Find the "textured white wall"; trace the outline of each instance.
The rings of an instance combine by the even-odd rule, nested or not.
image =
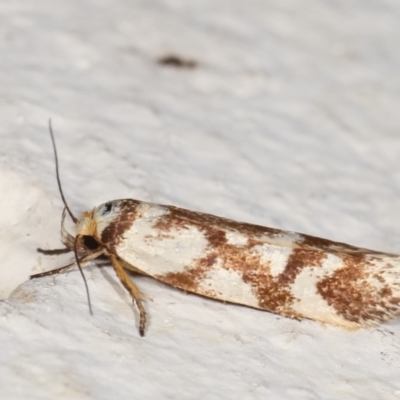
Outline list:
[[[398,376],[400,365],[400,330],[398,320],[376,329],[350,333],[310,321],[296,322],[267,313],[187,295],[152,280],[132,277],[146,296],[149,321],[146,338],[139,338],[137,313],[109,267],[98,268],[94,262],[86,267],[95,316],[89,317],[83,283],[78,271],[25,283],[29,274],[61,266],[67,258],[44,257],[35,252],[36,246],[59,247],[59,223],[62,207],[57,190],[47,119],[52,117],[57,140],[65,195],[76,214],[110,199],[128,197],[176,205],[264,225],[304,232],[369,248],[400,253],[399,203],[400,105],[400,6],[397,2],[372,0],[292,1],[241,0],[197,1],[58,0],[34,2],[16,0],[0,5],[0,296],[6,300],[0,303],[0,397],[6,399],[345,399],[400,399]],[[157,65],[156,58],[170,53],[198,61],[197,69],[185,70]]]

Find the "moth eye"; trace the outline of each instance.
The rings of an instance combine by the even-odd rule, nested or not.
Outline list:
[[[112,203],[111,202],[107,202],[106,204],[105,202],[104,208],[102,214],[103,215],[107,214],[111,211],[112,207]]]
[[[83,243],[86,248],[90,250],[95,250],[99,248],[99,245],[95,238],[91,236],[86,235],[84,236],[83,237]]]

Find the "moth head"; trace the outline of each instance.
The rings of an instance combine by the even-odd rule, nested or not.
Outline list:
[[[79,253],[89,253],[101,251],[101,244],[97,234],[97,229],[96,222],[93,211],[83,213],[82,217],[76,221],[75,234],[76,248]]]
[[[124,200],[116,200],[105,203],[87,212],[84,212],[80,218],[75,220],[75,235],[69,234],[64,226],[67,213],[66,208],[64,208],[61,226],[62,236],[62,240],[66,247],[73,251],[75,248],[80,257],[85,257],[89,255],[95,255],[107,254],[107,249],[112,251],[112,247],[120,240],[125,230],[129,228],[136,214],[137,206],[140,202],[135,200],[128,199]]]

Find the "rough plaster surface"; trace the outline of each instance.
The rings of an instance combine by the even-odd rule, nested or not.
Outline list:
[[[44,257],[35,252],[36,247],[59,247],[59,227],[62,205],[57,191],[47,120],[52,117],[57,139],[64,191],[75,214],[108,200],[127,197],[175,205],[283,229],[289,229],[375,249],[400,253],[399,174],[400,134],[400,51],[400,4],[387,0],[278,1],[254,0],[191,1],[59,0],[32,2],[17,0],[0,4],[0,278],[0,398],[9,399],[400,399],[400,322],[394,321],[379,328],[350,333],[310,321],[297,322],[248,308],[221,303],[182,293],[145,277],[132,277],[145,295],[149,321],[145,338],[139,338],[137,314],[109,266],[92,263],[85,268],[95,313],[89,317],[83,283],[78,271],[28,282],[29,274],[64,265],[69,257]],[[157,58],[171,54],[199,62],[193,70],[157,65]]]

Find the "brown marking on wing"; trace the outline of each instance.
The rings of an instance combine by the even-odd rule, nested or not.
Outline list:
[[[227,244],[226,232],[212,228],[203,228],[202,230],[205,236],[209,243],[209,247],[212,248],[216,248],[221,247]]]
[[[390,286],[387,283],[380,288],[375,287],[369,280],[370,276],[369,268],[371,265],[368,259],[361,255],[357,257],[352,257],[348,256],[343,258],[343,267],[337,270],[330,276],[317,283],[317,292],[324,298],[327,303],[335,309],[338,314],[347,320],[352,322],[361,323],[364,321],[381,322],[387,320],[390,315],[396,313],[400,302],[400,298],[394,297]],[[374,277],[382,284],[385,282],[382,276],[374,274]]]
[[[162,281],[180,289],[191,292],[198,292],[198,286],[200,285],[201,281],[216,261],[217,256],[214,254],[210,254],[205,257],[198,259],[194,268],[187,268],[185,271],[176,273],[172,272],[166,274],[155,276]]]
[[[127,230],[129,230],[137,215],[136,210],[137,206],[142,202],[136,200],[128,199],[124,199],[120,204],[121,211],[115,219],[105,228],[101,234],[101,242],[113,253],[115,253],[115,249],[118,244],[123,240],[124,234]]]
[[[243,281],[251,286],[253,291],[259,302],[259,307],[272,312],[295,314],[293,311],[289,311],[294,298],[290,291],[289,287],[281,284],[278,277],[273,277],[270,272],[270,266],[263,261],[261,255],[245,251],[233,245],[227,245],[220,249],[219,257],[223,259],[224,268],[238,272],[242,275]]]
[[[296,248],[298,249],[294,249],[289,257],[287,264],[284,270],[278,277],[279,283],[283,285],[288,285],[293,284],[297,276],[304,268],[309,267],[321,267],[323,261],[326,257],[326,253],[322,251],[313,250],[309,250],[301,248]]]
[[[195,225],[197,226],[213,228],[219,230],[225,230],[236,231],[253,238],[268,235],[266,236],[274,237],[283,233],[280,230],[256,225],[234,221],[229,219],[216,216],[209,214],[201,213],[183,209],[168,205],[169,213],[163,216],[154,226],[154,228],[168,231],[175,227],[176,228],[187,228]]]

